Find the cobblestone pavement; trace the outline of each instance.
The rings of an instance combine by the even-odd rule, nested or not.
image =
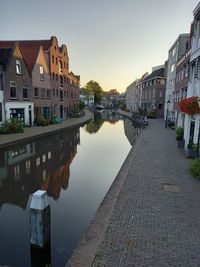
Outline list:
[[[171,266],[176,267],[196,267],[200,265],[200,182],[192,177],[189,173],[188,168],[191,161],[185,157],[183,150],[178,149],[176,143],[174,130],[164,128],[164,122],[161,120],[152,120],[149,126],[142,132],[139,145],[132,153],[131,164],[126,176],[113,210],[109,219],[107,228],[97,252],[92,267],[166,267]]]

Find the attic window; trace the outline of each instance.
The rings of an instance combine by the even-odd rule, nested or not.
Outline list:
[[[40,66],[40,80],[43,81],[44,79],[44,67],[42,66]]]
[[[17,59],[16,60],[16,74],[22,75],[21,74],[21,61]]]

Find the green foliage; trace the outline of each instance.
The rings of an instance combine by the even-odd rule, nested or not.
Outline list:
[[[197,150],[197,144],[194,144],[191,140],[187,146],[188,149]]]
[[[194,160],[192,162],[190,166],[190,171],[194,177],[195,177],[200,179],[200,157],[199,157]]]
[[[85,107],[85,103],[82,101],[80,101],[79,106],[80,110],[83,110]]]
[[[147,112],[146,114],[147,118],[156,118],[156,113],[154,112]]]
[[[183,140],[184,132],[184,128],[181,127],[177,127],[176,130],[176,140],[178,141],[182,141]]]
[[[47,126],[49,124],[49,120],[43,117],[45,116],[42,115],[36,119],[36,125],[39,126]]]
[[[98,132],[102,125],[103,125],[104,121],[101,117],[101,115],[97,113],[96,115],[95,113],[94,120],[94,121],[89,122],[86,126],[85,128],[88,133],[93,134]]]
[[[55,115],[53,115],[50,120],[49,123],[52,124],[56,124],[57,122],[57,116]]]
[[[85,88],[89,95],[90,94],[94,94],[94,102],[96,103],[100,103],[103,96],[103,91],[99,84],[95,81],[92,80],[87,83]]]
[[[24,131],[23,124],[19,119],[13,118],[12,119],[5,121],[5,122],[0,128],[0,134],[4,134],[19,133],[23,133]]]

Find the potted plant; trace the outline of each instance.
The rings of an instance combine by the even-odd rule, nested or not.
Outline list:
[[[185,143],[184,140],[184,129],[181,127],[177,127],[176,132],[176,136],[177,144],[178,148],[184,148]]]
[[[197,153],[198,155],[197,150],[197,144],[194,144],[191,140],[187,146],[186,155],[188,158],[192,158],[193,159],[197,158]]]

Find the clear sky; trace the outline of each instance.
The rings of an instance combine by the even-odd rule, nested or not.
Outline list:
[[[199,1],[197,0],[80,0],[0,0],[1,5],[0,26],[1,24],[0,39],[4,40],[15,39],[48,39],[52,36],[57,36],[60,45],[63,44],[67,45],[70,62],[70,70],[76,74],[81,76],[81,86],[83,86],[90,80],[94,80],[98,82],[104,90],[114,89],[123,92],[130,83],[147,71],[151,72],[151,66],[162,65],[167,58],[169,49],[180,33],[185,33],[189,32],[191,23],[193,18],[193,11]]]

